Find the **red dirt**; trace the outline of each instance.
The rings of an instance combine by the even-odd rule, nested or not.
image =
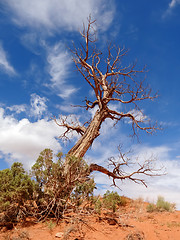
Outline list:
[[[16,225],[13,230],[8,230],[2,229],[0,232],[0,240],[13,240],[13,238],[19,240],[24,240],[28,238],[14,238],[23,233],[29,236],[30,240],[46,240],[63,239],[78,240],[82,239],[87,240],[104,240],[108,239],[117,240],[140,240],[144,239],[149,240],[180,240],[180,211],[168,212],[162,212],[146,213],[146,204],[139,202],[134,202],[133,205],[126,207],[122,207],[114,214],[107,212],[103,212],[100,216],[96,215],[84,214],[82,213],[73,217],[64,219],[57,226],[53,226],[49,220],[43,223],[32,224],[29,220],[25,225]],[[60,238],[54,237],[59,231],[63,236]]]

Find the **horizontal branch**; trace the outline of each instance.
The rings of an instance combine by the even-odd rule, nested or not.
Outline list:
[[[116,187],[115,180],[124,180],[128,179],[136,183],[140,183],[147,187],[147,185],[144,179],[136,177],[138,175],[155,176],[161,176],[165,174],[166,173],[158,173],[163,169],[154,169],[150,167],[150,165],[151,161],[144,161],[146,162],[142,165],[138,164],[139,166],[139,168],[135,171],[129,174],[124,174],[124,172],[119,169],[117,170],[117,165],[112,172],[107,169],[97,164],[90,164],[89,170],[90,168],[90,173],[94,171],[97,171],[102,173],[112,178],[114,184]],[[122,167],[122,165],[128,165],[125,163],[120,163],[122,164],[118,164],[118,168]],[[119,174],[117,173],[118,171],[119,173]],[[116,168],[116,171],[114,171],[115,170]]]

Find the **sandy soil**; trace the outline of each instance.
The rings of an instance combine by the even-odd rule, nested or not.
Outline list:
[[[11,230],[1,229],[0,234],[0,240],[24,240],[28,239],[33,240],[46,240],[63,239],[78,240],[82,239],[87,240],[104,240],[108,239],[119,240],[140,240],[144,239],[149,240],[180,240],[180,211],[176,211],[171,213],[167,212],[146,213],[145,204],[139,203],[132,206],[118,209],[118,210],[115,214],[105,211],[100,215],[94,215],[81,213],[72,217],[70,214],[57,225],[50,220],[44,221],[46,222],[36,224],[29,220],[26,223],[17,225]],[[60,237],[55,237],[58,232]]]

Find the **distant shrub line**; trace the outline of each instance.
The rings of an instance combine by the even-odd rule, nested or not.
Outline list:
[[[171,212],[175,210],[175,205],[176,204],[165,201],[163,197],[161,196],[159,196],[157,200],[156,204],[150,203],[147,205],[147,212],[153,212],[157,211],[159,212],[166,211]]]

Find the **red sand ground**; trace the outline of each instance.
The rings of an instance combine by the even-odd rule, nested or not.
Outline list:
[[[109,212],[103,212],[100,216],[96,215],[88,215],[82,214],[74,217],[74,222],[69,218],[62,220],[59,224],[55,226],[51,224],[53,222],[48,222],[49,220],[43,223],[34,224],[28,221],[24,225],[16,225],[13,230],[0,229],[0,240],[23,240],[27,239],[34,240],[46,240],[63,239],[78,240],[82,239],[87,240],[135,240],[139,240],[143,239],[150,240],[180,240],[180,211],[170,212],[161,212],[147,213],[146,208],[144,203],[137,202],[130,206],[119,209],[115,215]],[[56,233],[61,233],[63,237],[59,238],[55,237]],[[29,238],[17,237],[23,234],[29,236]]]

